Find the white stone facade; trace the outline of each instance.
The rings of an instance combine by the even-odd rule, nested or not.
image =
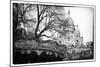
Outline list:
[[[67,18],[66,18],[64,23],[66,26],[64,30],[65,34],[66,35],[64,35],[57,33],[61,36],[58,36],[58,40],[57,41],[62,44],[65,44],[67,46],[73,46],[71,45],[76,46],[78,46],[83,44],[83,38],[80,33],[80,31],[77,24],[76,26],[74,23],[74,22],[70,16],[70,14],[69,14]],[[71,12],[67,12],[69,13]]]

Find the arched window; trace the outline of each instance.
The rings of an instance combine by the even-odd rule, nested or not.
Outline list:
[[[68,41],[70,41],[70,37],[68,37]]]

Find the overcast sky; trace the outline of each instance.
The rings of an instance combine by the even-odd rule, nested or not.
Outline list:
[[[69,7],[71,8],[65,7],[66,13],[67,14],[69,8],[70,10],[70,15],[72,18],[76,26],[77,25],[78,25],[81,35],[82,37],[83,35],[83,42],[85,43],[89,41],[92,41],[93,40],[92,36],[93,38],[93,8],[88,8],[84,7],[86,8],[81,7],[83,8],[77,7]]]

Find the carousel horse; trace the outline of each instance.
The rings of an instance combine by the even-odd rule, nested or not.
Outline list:
[[[28,34],[28,29],[23,22],[20,22],[19,26],[17,28],[22,31],[22,35],[26,34],[27,36]]]

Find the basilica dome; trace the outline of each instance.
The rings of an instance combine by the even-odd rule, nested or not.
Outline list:
[[[72,28],[74,28],[75,27],[73,19],[71,17],[67,17],[65,20],[66,26]]]
[[[73,32],[75,29],[74,21],[73,20],[70,16],[70,11],[68,11],[68,16],[65,20],[64,23],[66,27],[66,31]]]

